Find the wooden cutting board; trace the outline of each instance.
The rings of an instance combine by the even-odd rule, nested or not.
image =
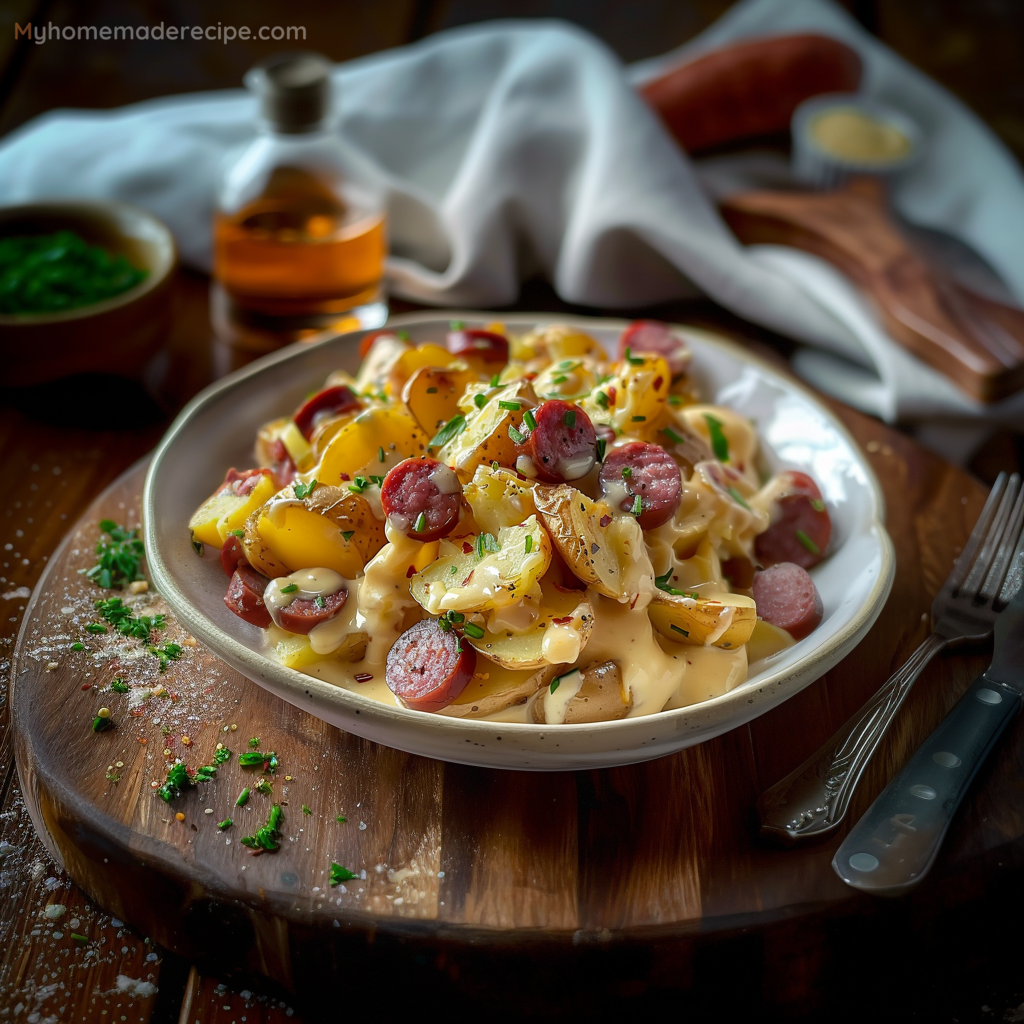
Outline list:
[[[717,1006],[725,990],[731,1005],[812,1006],[819,982],[851,957],[897,955],[910,931],[921,949],[936,951],[928,923],[938,908],[971,908],[993,874],[990,864],[1016,856],[1024,819],[1016,794],[1024,763],[1018,722],[953,827],[939,866],[915,897],[891,911],[843,887],[829,866],[840,837],[816,846],[777,850],[756,839],[754,804],[759,791],[791,770],[852,712],[925,635],[924,614],[981,507],[985,491],[972,479],[868,418],[836,409],[867,451],[884,487],[897,558],[896,584],[884,612],[865,641],[826,677],[750,724],[702,745],[643,765],[578,773],[499,772],[418,758],[347,735],[277,700],[196,645],[160,675],[151,656],[108,663],[97,654],[107,641],[83,631],[98,591],[77,571],[91,563],[101,517],[136,524],[145,465],[133,467],[88,509],[51,561],[28,607],[14,658],[12,707],[18,768],[33,821],[53,854],[94,900],[150,937],[228,980],[268,979],[319,1012],[342,1010],[353,987],[413,1007],[428,999],[500,999],[509,1012],[598,1012],[672,995],[678,1006]],[[852,812],[858,815],[986,662],[982,656],[944,655],[927,669],[870,768]],[[241,753],[254,737],[282,763],[271,788],[285,809],[280,850],[254,857],[239,840],[265,821],[271,800],[254,792],[245,808],[234,807],[236,795],[258,777],[231,760],[214,777],[168,806],[153,793],[171,753],[193,765],[208,764],[218,741]],[[116,674],[134,686],[158,682],[168,691],[145,701],[103,690]],[[328,885],[332,860],[361,875],[341,888]],[[92,718],[100,706],[111,707],[115,729],[94,734]],[[863,937],[885,915],[884,937]],[[162,638],[186,640],[172,622]]]

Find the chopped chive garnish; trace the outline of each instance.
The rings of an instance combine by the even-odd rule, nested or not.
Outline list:
[[[597,460],[601,464],[604,460],[607,443],[605,439],[601,438],[597,440],[596,448]]]
[[[250,794],[250,787],[245,787],[240,793],[236,800],[235,805],[240,807],[245,805],[248,801]]]
[[[230,818],[226,818],[221,821],[217,823],[217,828],[222,831],[232,826],[234,821]]]
[[[680,627],[670,623],[670,628],[674,631],[688,637],[690,632]]]
[[[492,461],[491,466],[492,471],[497,471],[499,468],[499,463],[495,460],[496,461]]]
[[[381,463],[385,462],[386,458],[384,450],[381,445],[378,449],[378,458]]]
[[[440,629],[445,632],[451,631],[451,624],[447,617],[443,616],[437,620],[437,624]]]
[[[434,394],[438,393],[438,387],[430,387],[426,389],[426,394]]]
[[[102,539],[96,544],[95,552],[98,557],[98,563],[86,571],[85,575],[104,589],[121,588],[126,584],[143,578],[140,572],[140,564],[144,551],[142,541],[138,539],[137,532],[118,525],[112,520],[104,519],[99,522],[99,529],[108,539]]]
[[[443,427],[436,434],[429,443],[429,447],[439,447],[446,444],[460,434],[466,427],[466,422],[465,418],[461,413],[454,417]]]
[[[465,325],[463,321],[459,320],[450,320],[450,329],[454,331],[464,329]]]
[[[646,421],[646,416],[639,415],[631,416],[631,422],[642,422]]]
[[[246,535],[244,529],[238,529],[230,531],[230,535],[238,538],[242,538]]]
[[[451,566],[448,574],[452,575],[456,574],[457,570],[457,566]]]
[[[492,377],[490,381],[490,388],[498,387],[500,383],[500,374],[496,373]]]
[[[404,330],[400,330],[395,333],[399,340],[405,341],[409,341],[409,334]]]
[[[622,468],[621,474],[623,478],[627,479],[631,477],[632,473],[631,467],[626,466]]]
[[[632,513],[635,517],[639,517],[642,513],[642,501],[640,495],[636,495],[632,507]]]
[[[342,815],[338,815],[335,820],[340,823],[347,823],[348,818]]]
[[[554,693],[558,688],[561,681],[561,677],[557,677],[553,679],[550,685],[550,693]]]
[[[723,430],[723,425],[721,421],[711,414],[705,413],[704,418],[708,427],[713,451],[717,459],[723,463],[729,461],[729,446]]]
[[[486,396],[481,393],[479,393],[474,396],[474,403],[479,410],[486,404],[487,400]]]
[[[508,435],[513,442],[520,445],[525,439],[523,434],[516,430],[514,426],[509,425],[508,431]]]
[[[379,487],[382,487],[385,477],[380,475],[371,475],[369,479],[374,484]]]
[[[318,594],[314,599],[314,603],[318,606],[316,607],[323,609],[326,603],[324,597]]]
[[[736,487],[729,487],[728,492],[733,499],[745,509],[750,510],[750,506]]]
[[[355,531],[353,529],[348,531],[341,531],[343,537],[346,542],[349,542],[354,535]]]
[[[530,431],[536,429],[537,423],[532,411],[526,410],[523,416],[523,423]]]
[[[681,396],[675,395],[669,395],[668,400],[669,404],[674,407],[677,407],[683,404],[683,400]]]
[[[77,642],[71,645],[71,650],[76,651],[81,651],[86,649],[85,645],[81,642]]]
[[[607,409],[609,404],[608,397],[606,393],[602,391],[598,391],[595,395],[595,399],[600,407],[603,409]]]
[[[94,634],[105,634],[108,632],[107,627],[99,623],[91,623],[86,625],[85,630]]]
[[[302,811],[304,815],[312,815],[312,811],[304,802],[301,806]]]
[[[533,543],[532,536],[527,533],[524,544],[524,549],[527,554],[531,552]]]
[[[427,525],[425,513],[421,511],[417,517],[414,526],[414,532],[419,533],[425,532]]]
[[[521,403],[517,401],[510,401],[502,400],[498,402],[499,408],[512,411],[519,411],[521,407]]]
[[[674,444],[678,444],[684,441],[683,437],[670,427],[664,427],[661,432],[665,434]]]
[[[796,534],[797,540],[807,551],[816,556],[821,554],[820,548],[803,530],[797,529]]]
[[[552,383],[558,385],[559,385],[567,381],[568,377],[563,374],[561,374],[552,378]]]
[[[249,848],[270,851],[278,849],[280,834],[279,825],[281,821],[283,812],[279,804],[274,804],[270,811],[267,823],[259,828],[252,836],[243,837],[240,842]]]
[[[631,354],[631,350],[628,346],[625,350],[625,358],[630,364],[637,365],[643,364],[644,360],[642,357],[635,357]]]
[[[671,586],[670,583],[673,573],[671,566],[661,577],[655,577],[655,583],[658,588],[664,592],[674,596],[683,596],[685,592]]]
[[[568,410],[563,417],[563,422],[566,426],[571,428],[574,427],[576,416],[574,410]]]
[[[330,866],[330,885],[333,887],[347,881],[359,878],[359,875],[353,872],[339,864],[332,862]]]
[[[813,499],[811,502],[811,508],[817,512],[822,512],[825,508],[824,504],[821,500],[817,499]]]
[[[369,480],[365,477],[361,475],[356,475],[354,478],[352,483],[348,485],[348,489],[354,493],[358,494],[362,494],[365,489],[369,486]]]
[[[113,728],[115,724],[112,718],[108,716],[102,717],[98,715],[92,720],[92,732],[97,733]]]
[[[479,626],[471,622],[467,622],[464,627],[464,630],[467,635],[475,639],[480,639],[484,637],[484,630]]]
[[[75,941],[84,944],[89,942],[88,937],[82,934],[71,932],[71,938]]]
[[[465,621],[465,617],[464,613],[452,610],[449,610],[446,616],[449,621],[456,624],[460,624]]]
[[[254,750],[259,748],[261,744],[261,738],[254,736],[248,741],[248,745],[250,749]]]
[[[298,483],[294,485],[294,491],[296,498],[303,499],[312,493],[319,483],[315,478],[307,484]]]
[[[130,691],[130,687],[120,677],[113,679],[110,685],[111,690],[118,693],[126,693]]]
[[[298,591],[298,585],[293,583],[283,587],[280,590],[282,594],[287,594],[294,593]]]

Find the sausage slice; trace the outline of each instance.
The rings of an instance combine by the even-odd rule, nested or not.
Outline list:
[[[449,332],[446,337],[446,347],[451,354],[464,358],[474,357],[486,363],[504,364],[508,362],[509,347],[507,338],[498,333],[479,329],[461,329]]]
[[[361,407],[361,403],[355,393],[346,385],[339,385],[324,389],[313,395],[298,408],[293,416],[294,422],[307,441],[311,439],[314,429],[321,421]]]
[[[522,453],[530,459],[538,480],[556,484],[578,479],[590,472],[596,461],[597,437],[594,426],[587,414],[577,405],[557,398],[542,403],[529,414],[534,418],[535,426],[530,427],[528,421],[524,419],[525,439],[521,447]]]
[[[319,601],[309,598],[298,598],[278,611],[279,624],[284,629],[295,634],[308,635],[314,627],[335,617],[347,601],[348,593],[347,589],[340,589],[334,593],[322,596]]]
[[[384,511],[394,525],[410,538],[421,541],[436,540],[449,534],[458,521],[461,503],[462,487],[454,470],[433,458],[408,458],[391,469],[385,477],[381,489],[381,502]]]
[[[755,553],[765,567],[788,561],[809,570],[823,560],[831,535],[832,526],[829,514],[821,498],[821,493],[813,479],[803,472],[791,471],[785,474],[785,486],[782,494],[773,503],[770,513],[770,524],[767,530],[755,539]]]
[[[637,520],[642,529],[647,530],[661,526],[672,518],[679,507],[682,497],[682,483],[680,470],[675,460],[660,446],[644,442],[630,442],[609,452],[606,456],[599,477],[602,495],[614,506],[623,511],[633,511],[637,496],[641,502],[641,512]]]
[[[224,542],[221,549],[220,556],[222,567],[228,576],[232,576],[240,563],[248,565],[241,542],[240,538],[231,533]]]
[[[674,377],[684,373],[690,361],[691,354],[684,341],[680,338],[663,322],[649,320],[640,320],[632,323],[621,333],[618,344],[618,356],[620,360],[625,359],[626,349],[630,349],[631,355],[645,354],[654,354],[665,359]]]
[[[759,617],[772,624],[787,631],[796,640],[802,639],[815,629],[822,619],[823,609],[821,598],[813,581],[805,569],[793,563],[782,562],[754,575],[752,587],[753,595]]]
[[[264,603],[263,596],[268,580],[246,563],[239,563],[233,574],[224,599],[226,606],[243,620],[261,628],[265,628],[271,624],[271,616]]]
[[[477,655],[473,647],[451,630],[443,631],[434,619],[424,619],[403,633],[398,639],[388,654],[386,664],[386,684],[405,707],[428,712],[440,710],[456,699],[471,679],[476,666]]]

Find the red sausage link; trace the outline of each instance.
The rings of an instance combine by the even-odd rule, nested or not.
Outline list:
[[[246,564],[239,564],[232,576],[224,601],[227,607],[242,619],[261,628],[269,626],[272,620],[270,614],[263,601],[263,594],[269,580]]]
[[[234,535],[229,535],[222,545],[220,556],[222,566],[227,576],[232,576],[239,564],[248,565],[240,539]]]
[[[786,490],[772,506],[769,528],[755,539],[755,552],[762,565],[768,566],[784,562],[794,563],[808,570],[823,560],[831,535],[832,526],[829,514],[821,498],[820,491],[812,478],[802,472],[792,471],[786,473]]]
[[[456,699],[473,676],[477,657],[473,647],[453,631],[443,631],[434,619],[425,619],[414,625],[400,636],[388,654],[386,664],[386,683],[402,704],[408,708],[424,711],[438,711]]]
[[[789,562],[782,562],[754,575],[752,589],[758,615],[767,622],[787,631],[797,640],[802,639],[815,629],[822,619],[823,609],[821,598],[810,575],[799,565]]]
[[[543,402],[531,413],[536,425],[530,429],[524,420],[525,439],[521,447],[524,454],[532,460],[538,479],[548,483],[559,483],[578,479],[590,472],[596,461],[597,437],[594,426],[585,412],[578,405],[558,399]]]
[[[501,334],[480,329],[461,329],[447,333],[446,348],[454,355],[462,357],[477,357],[484,362],[505,364],[508,360],[508,340]]]
[[[682,483],[680,470],[674,459],[660,446],[644,442],[630,442],[609,452],[606,457],[599,476],[603,496],[613,501],[618,500],[618,507],[623,511],[632,511],[637,495],[641,500],[641,513],[637,520],[643,530],[654,529],[669,521],[678,509],[682,499]]]
[[[361,408],[362,404],[354,392],[346,385],[338,385],[320,391],[312,396],[297,409],[293,417],[296,425],[307,441],[311,438],[316,426],[324,419],[340,415],[351,410]]]
[[[322,596],[322,604],[318,604],[315,599],[300,598],[293,601],[287,606],[279,610],[278,615],[280,626],[284,629],[297,634],[308,635],[313,628],[338,614],[346,602],[349,593],[345,588],[331,594]]]
[[[645,354],[654,354],[665,359],[674,377],[686,371],[692,355],[684,341],[672,332],[668,325],[658,321],[640,320],[629,325],[620,336],[618,344],[618,356],[620,360],[625,359],[627,347],[632,355]]]
[[[270,449],[272,463],[270,470],[278,487],[283,488],[292,483],[297,473],[297,468],[281,438],[277,438],[273,442]]]
[[[737,139],[784,132],[789,128],[794,109],[805,99],[826,92],[857,92],[861,76],[861,60],[855,51],[837,40],[816,34],[800,34],[742,42],[713,51],[672,70],[643,86],[641,92],[685,150],[691,153]]]
[[[381,501],[384,512],[410,538],[422,541],[432,541],[448,535],[458,522],[462,493],[462,487],[454,471],[437,460],[426,458],[407,459],[392,468],[386,475],[381,488]]]

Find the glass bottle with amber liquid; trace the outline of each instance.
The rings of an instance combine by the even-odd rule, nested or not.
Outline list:
[[[223,179],[214,226],[213,318],[219,333],[244,349],[258,353],[324,330],[380,326],[388,313],[382,285],[386,252],[386,224],[381,202],[371,186],[350,176],[344,146],[336,130],[329,62],[315,53],[276,56],[250,70],[245,83],[260,99],[258,135],[229,165]]]

